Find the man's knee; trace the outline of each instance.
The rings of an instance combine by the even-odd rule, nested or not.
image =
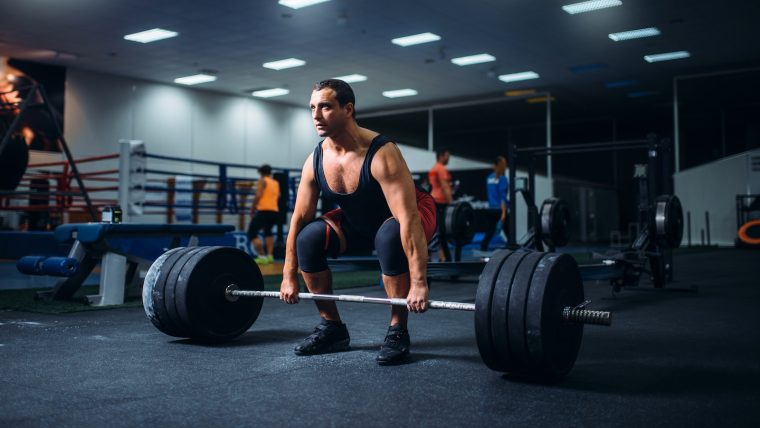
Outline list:
[[[375,238],[375,247],[383,274],[390,276],[399,275],[408,272],[408,264],[404,250],[401,242],[400,231],[400,224],[394,219],[390,219],[383,224],[378,231]]]
[[[299,233],[296,240],[296,247],[299,266],[302,271],[309,273],[321,272],[328,268],[327,261],[327,254],[335,256],[339,245],[337,235],[323,220],[318,220],[310,223],[303,228]]]

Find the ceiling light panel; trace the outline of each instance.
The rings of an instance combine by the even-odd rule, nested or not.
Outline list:
[[[497,59],[490,54],[484,53],[479,54],[461,57],[451,59],[451,62],[457,65],[462,66],[470,65],[489,62],[495,61]]]
[[[661,34],[660,30],[655,27],[649,27],[640,29],[621,32],[613,33],[609,34],[608,36],[611,40],[616,41],[621,41],[641,38],[652,37],[657,36]]]
[[[618,0],[589,0],[591,1],[586,1],[562,6],[562,9],[566,12],[570,14],[576,14],[594,11],[596,10],[613,7],[620,6],[622,5],[622,1]]]
[[[279,70],[296,67],[302,66],[306,64],[306,62],[302,60],[294,58],[290,58],[281,60],[264,63],[263,67],[275,70]]]
[[[382,96],[389,98],[395,98],[413,96],[417,95],[418,93],[415,89],[408,89],[391,90],[382,92]]]
[[[127,40],[142,43],[148,43],[157,41],[178,36],[177,32],[172,31],[159,28],[152,29],[136,33],[129,34],[122,37]]]
[[[648,55],[644,56],[645,60],[650,63],[673,60],[687,58],[691,56],[688,51],[678,51],[674,52],[664,53]]]
[[[290,93],[289,89],[281,88],[273,88],[269,89],[253,91],[252,94],[253,96],[261,98],[268,98],[286,95]]]
[[[186,85],[193,85],[210,82],[216,81],[217,77],[212,75],[204,74],[195,74],[197,75],[192,75],[178,78],[174,79],[175,83]]]
[[[294,9],[298,9],[329,1],[330,0],[279,0],[278,4]]]
[[[522,72],[516,73],[506,74],[498,76],[498,79],[502,81],[507,83],[526,80],[535,79],[540,77],[539,74],[532,71]]]
[[[335,77],[333,78],[336,79],[341,80],[347,83],[353,83],[365,81],[368,79],[367,76],[359,74],[352,74],[348,75]]]
[[[441,37],[435,34],[428,32],[418,34],[391,39],[391,43],[404,47],[419,44],[432,42],[436,41],[441,40]]]

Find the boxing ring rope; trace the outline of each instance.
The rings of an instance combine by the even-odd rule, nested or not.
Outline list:
[[[119,153],[74,159],[75,164],[90,166],[86,171],[78,171],[86,192],[96,195],[89,199],[98,212],[105,206],[120,205],[124,213],[124,221],[173,223],[187,221],[194,224],[214,222],[220,224],[231,221],[224,216],[235,215],[238,230],[245,230],[251,214],[250,202],[258,179],[251,172],[259,166],[175,157],[147,153],[143,143],[121,141]],[[0,193],[0,211],[14,211],[28,213],[49,213],[50,228],[60,223],[90,221],[84,217],[88,208],[81,199],[81,190],[73,176],[71,162],[42,160],[30,163],[16,191]],[[284,199],[281,212],[292,211],[300,170],[287,168],[273,168],[273,176],[279,179]],[[165,164],[148,166],[148,159]],[[201,217],[213,216],[213,220],[202,221]]]

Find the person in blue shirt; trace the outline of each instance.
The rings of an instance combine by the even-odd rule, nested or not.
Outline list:
[[[494,162],[494,172],[487,177],[487,190],[489,207],[486,219],[486,224],[491,225],[486,231],[480,246],[481,251],[487,251],[491,240],[495,233],[498,224],[508,240],[508,224],[507,220],[508,210],[508,191],[509,183],[505,173],[508,166],[506,158],[502,156],[497,156]]]

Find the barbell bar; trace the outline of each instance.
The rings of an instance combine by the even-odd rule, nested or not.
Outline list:
[[[574,307],[570,306],[563,308],[562,313],[563,319],[568,322],[609,326],[611,325],[611,312],[583,309],[591,301],[587,300],[580,305]],[[307,300],[334,301],[360,303],[380,304],[394,306],[408,306],[405,298],[380,298],[357,295],[345,295],[305,293],[299,293],[299,299]],[[236,301],[238,297],[261,298],[279,298],[281,293],[272,291],[241,290],[234,284],[229,284],[225,290],[225,297],[232,302]],[[428,309],[440,309],[475,312],[477,307],[474,303],[428,300]]]

